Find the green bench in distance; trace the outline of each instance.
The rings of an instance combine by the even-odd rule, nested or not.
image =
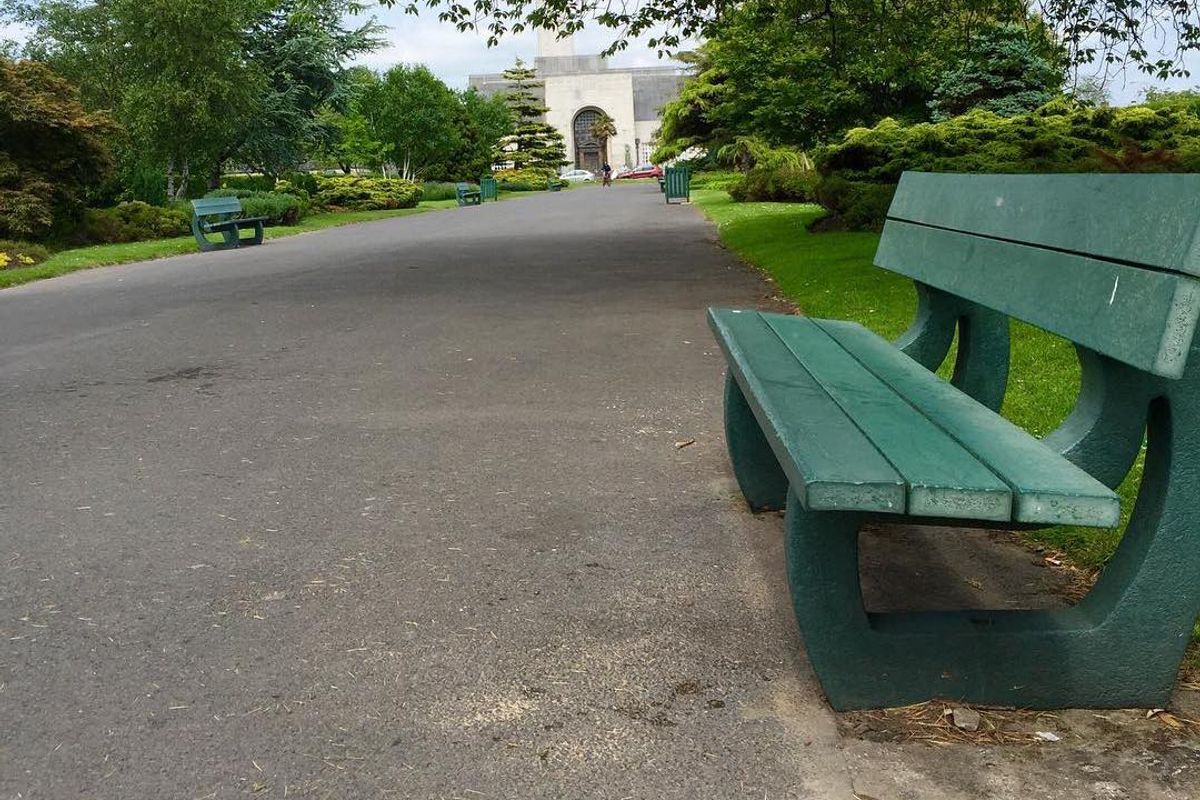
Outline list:
[[[690,170],[683,167],[667,167],[663,177],[662,190],[668,205],[674,200],[682,201],[690,201]]]
[[[242,208],[240,200],[235,197],[199,198],[191,202],[193,212],[191,222],[191,228],[200,250],[209,251],[261,244],[263,240],[263,229],[266,218],[241,218]],[[253,236],[242,238],[239,231],[253,229]],[[206,237],[211,234],[220,234],[223,240],[215,242]]]
[[[498,185],[495,177],[485,176],[480,178],[479,184],[480,188],[481,202],[485,202],[489,200],[498,201]]]
[[[549,178],[547,181],[547,190],[553,192],[557,192],[567,187],[568,183],[562,179],[556,178]]]
[[[729,365],[725,391],[727,443],[739,486],[752,509],[785,509],[787,568],[794,610],[812,665],[835,709],[904,705],[935,697],[1024,708],[1165,706],[1200,607],[1200,348],[1194,337],[1200,301],[1200,175],[964,175],[905,173],[890,209],[874,264],[914,280],[920,306],[911,329],[892,344],[854,323],[741,310],[709,309],[709,319]],[[1121,521],[1117,488],[1137,458],[1148,436],[1143,480],[1126,534],[1089,595],[1072,608],[879,613],[863,609],[858,562],[858,530],[870,521],[1009,529],[1067,525],[1113,528]],[[1040,441],[997,414],[1008,383],[1010,316],[1075,342],[1083,381],[1075,410],[1058,429]],[[934,375],[958,334],[952,381]]]
[[[455,184],[457,206],[461,207],[471,205],[481,205],[482,199],[481,191],[477,189],[472,189],[469,184],[460,182]]]

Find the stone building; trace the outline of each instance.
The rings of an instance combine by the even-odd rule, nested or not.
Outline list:
[[[538,49],[534,64],[538,78],[543,83],[542,102],[548,109],[545,120],[561,132],[566,143],[568,166],[597,171],[606,159],[615,169],[647,162],[655,146],[655,136],[660,123],[662,107],[676,96],[684,78],[683,70],[675,66],[611,67],[600,55],[575,55],[573,36],[559,39],[553,32],[538,31]],[[501,74],[470,75],[469,85],[485,95],[506,91],[507,85]],[[602,112],[614,120],[617,133],[607,141],[598,141],[591,131],[594,123]]]

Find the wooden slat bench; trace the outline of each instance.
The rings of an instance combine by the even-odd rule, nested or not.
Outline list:
[[[481,205],[482,201],[482,195],[480,190],[471,188],[470,184],[463,182],[455,184],[457,206],[461,207],[471,205]]]
[[[191,202],[193,213],[191,223],[192,230],[200,250],[205,251],[234,248],[242,246],[262,244],[263,238],[263,230],[266,217],[243,218],[241,201],[235,197],[199,198]],[[223,239],[219,242],[214,242],[206,237],[212,234],[220,234]],[[240,230],[253,230],[252,236],[241,237]]]
[[[785,508],[788,572],[796,616],[812,663],[835,709],[902,705],[936,697],[1022,707],[1164,706],[1200,607],[1200,356],[1192,355],[1200,295],[1200,175],[965,176],[906,173],[901,180],[876,256],[875,264],[914,280],[920,305],[913,327],[893,344],[854,323],[743,310],[709,309],[710,322],[727,359],[726,433],[735,475],[753,510]],[[877,613],[864,610],[858,575],[858,533],[864,523],[882,521],[1012,529],[1064,524],[1111,529],[1121,522],[1117,488],[1134,463],[1148,434],[1145,471],[1135,509],[1119,549],[1086,599],[1069,609]],[[1074,341],[1084,371],[1077,407],[1061,427],[1040,441],[998,415],[1008,378],[1010,316]],[[952,381],[934,375],[958,333]]]
[[[549,178],[547,181],[547,190],[553,192],[557,192],[561,191],[569,185],[566,181],[559,178]]]

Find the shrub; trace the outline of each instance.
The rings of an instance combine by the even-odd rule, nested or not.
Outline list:
[[[422,186],[422,200],[430,201],[441,200],[452,200],[457,198],[455,183],[449,182],[425,182]]]
[[[0,240],[0,270],[7,269],[15,269],[34,265],[48,258],[51,253],[43,246],[27,242],[4,240]]]
[[[703,170],[694,172],[691,177],[691,188],[698,189],[728,190],[743,179],[743,175],[737,172],[722,170]]]
[[[335,176],[322,176],[316,178],[318,190],[313,200],[321,206],[343,208],[353,210],[376,210],[410,208],[415,207],[422,197],[422,188],[411,181],[395,178],[381,178],[347,175]]]
[[[223,189],[210,192],[207,197],[236,197],[241,201],[243,217],[262,217],[266,219],[265,225],[294,225],[306,214],[308,205],[307,200],[295,194],[281,192]]]
[[[527,168],[525,169],[509,169],[494,171],[493,176],[497,181],[498,189],[508,191],[518,192],[527,191],[541,191],[546,189],[547,181],[557,177],[557,172],[547,169]]]
[[[184,210],[172,207],[156,207],[140,201],[132,201],[104,209],[87,209],[80,227],[73,238],[79,243],[103,244],[133,242],[186,235],[190,230],[190,217]]]
[[[814,189],[819,177],[813,170],[793,167],[773,167],[760,165],[751,169],[729,186],[729,192],[735,201],[805,202],[814,202]]]
[[[942,122],[905,125],[889,118],[872,127],[851,130],[840,143],[819,149],[814,156],[822,177],[815,198],[835,215],[844,215],[835,224],[845,227],[879,228],[887,205],[879,206],[887,191],[866,186],[893,186],[905,170],[978,173],[1012,173],[1154,171],[1200,172],[1200,116],[1186,97],[1176,104],[1159,100],[1152,106],[1090,108],[1060,98],[1030,113],[1007,117],[979,109]]]
[[[257,192],[268,192],[274,189],[276,182],[274,177],[262,174],[229,174],[221,177],[221,189]]]

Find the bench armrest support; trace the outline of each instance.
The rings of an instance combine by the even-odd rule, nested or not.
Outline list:
[[[947,356],[957,330],[959,339],[951,384],[995,412],[1002,404],[1007,384],[1009,364],[1009,337],[1008,320],[1005,315],[921,283],[917,282],[918,310],[911,327],[894,342],[897,348],[931,371],[936,371]]]

